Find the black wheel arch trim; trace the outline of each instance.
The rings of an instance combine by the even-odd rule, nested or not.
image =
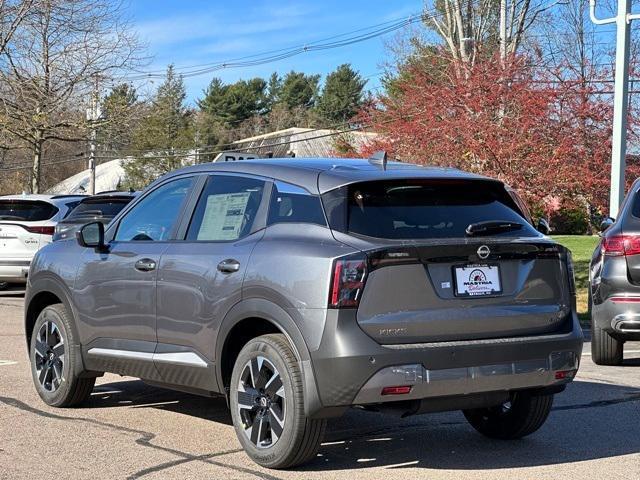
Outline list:
[[[285,335],[292,347],[296,356],[300,362],[304,381],[304,394],[305,414],[310,417],[319,418],[325,414],[318,391],[314,372],[309,351],[303,336],[289,312],[276,304],[265,299],[257,298],[249,298],[239,302],[231,308],[222,321],[215,345],[216,373],[220,387],[224,386],[222,367],[222,354],[230,332],[238,323],[249,318],[261,318],[273,324],[281,333]]]
[[[62,280],[50,273],[41,274],[36,278],[31,278],[25,295],[24,310],[24,328],[28,354],[31,355],[30,348],[31,332],[28,331],[30,310],[33,299],[42,293],[49,293],[55,295],[64,306],[73,318],[76,318],[76,312],[71,300],[72,296],[70,292]],[[85,371],[81,350],[80,339],[76,325],[72,321],[73,335],[75,342],[69,347],[74,349],[75,355],[76,371],[81,373]]]

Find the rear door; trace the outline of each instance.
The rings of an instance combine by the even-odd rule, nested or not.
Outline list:
[[[499,182],[478,180],[413,180],[409,179],[372,182],[352,185],[329,193],[335,198],[342,195],[346,206],[341,213],[335,207],[330,219],[334,223],[342,217],[343,231],[360,243],[355,244],[367,251],[369,270],[357,315],[361,328],[379,343],[390,344],[464,340],[540,334],[554,331],[571,318],[572,304],[566,250],[536,232]],[[363,248],[363,239],[372,246]]]
[[[157,301],[157,327],[158,347],[155,357],[156,366],[167,382],[216,391],[214,361],[214,349],[219,326],[228,310],[241,300],[243,279],[249,258],[255,245],[263,235],[270,185],[265,179],[229,174],[215,174],[208,176],[196,203],[191,218],[185,216],[179,241],[171,243],[161,257],[158,274]]]

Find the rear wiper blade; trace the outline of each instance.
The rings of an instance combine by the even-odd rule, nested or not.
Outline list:
[[[21,220],[26,220],[22,217],[11,215],[0,215],[0,220],[16,220],[20,221]]]
[[[480,236],[503,232],[513,231],[521,229],[524,225],[519,222],[496,220],[486,221],[469,224],[465,231],[468,236]]]

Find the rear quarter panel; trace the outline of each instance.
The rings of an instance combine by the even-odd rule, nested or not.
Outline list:
[[[304,336],[310,350],[317,349],[323,331],[328,302],[330,277],[333,259],[340,256],[355,253],[355,249],[336,241],[328,228],[309,224],[292,224],[274,224],[266,229],[264,236],[254,249],[246,271],[243,289],[243,300],[251,298],[259,298],[267,300],[286,310],[296,310],[300,315],[291,315],[302,319],[299,327]]]

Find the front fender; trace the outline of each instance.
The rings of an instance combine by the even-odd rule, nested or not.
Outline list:
[[[61,278],[50,272],[39,272],[38,274],[30,278],[25,295],[25,300],[24,323],[27,351],[29,351],[32,328],[39,314],[46,306],[57,303],[62,303],[71,315],[73,319],[77,318],[77,313],[72,300],[72,295],[70,290]],[[73,337],[75,340],[73,347],[76,351],[75,357],[77,364],[77,371],[81,372],[85,370],[81,352],[81,341],[76,323],[72,321]],[[54,295],[58,301],[54,299]]]

